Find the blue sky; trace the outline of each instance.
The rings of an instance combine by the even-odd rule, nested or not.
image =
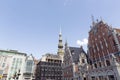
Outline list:
[[[91,15],[94,15],[95,20],[100,18],[102,16],[103,20],[114,27],[116,27],[120,28],[120,4],[119,6],[120,1],[118,0],[0,0],[0,49],[12,49],[16,50],[30,54],[32,53],[36,58],[40,58],[41,56],[42,55],[48,52],[52,53],[56,53],[57,51],[58,37],[60,26],[62,28],[63,42],[67,39],[69,46],[74,46],[79,47],[76,42],[79,40],[87,39],[88,37],[88,33],[90,29],[91,21]],[[86,49],[86,45],[84,45],[85,50]]]

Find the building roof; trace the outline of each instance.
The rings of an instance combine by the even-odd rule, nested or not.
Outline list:
[[[120,29],[116,28],[113,29],[115,29],[117,33],[120,33]]]
[[[40,60],[34,59],[34,63],[37,64],[39,61]]]
[[[59,58],[59,56],[55,54],[53,54],[47,53],[45,56],[53,58]]]
[[[102,24],[106,24],[101,20],[102,21],[93,22],[95,23],[91,25],[90,28],[91,28],[89,32],[89,33],[95,30],[98,26],[98,25]]]
[[[48,53],[44,55],[43,55],[40,61],[46,61],[46,59],[52,59],[61,60],[59,56],[59,55]]]
[[[25,53],[19,52],[16,50],[0,50],[0,52],[2,52],[14,54],[22,55],[27,56],[27,54]]]
[[[82,52],[83,53],[86,55],[86,53],[83,48],[84,47],[77,48],[79,47],[69,47],[69,48],[71,52],[72,58],[74,63],[78,63],[79,61],[79,56]]]

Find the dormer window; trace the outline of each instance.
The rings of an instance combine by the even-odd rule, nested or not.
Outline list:
[[[71,50],[71,54],[74,54],[74,50]]]

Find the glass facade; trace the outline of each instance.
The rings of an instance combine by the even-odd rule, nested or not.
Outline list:
[[[31,73],[32,73],[33,69],[34,62],[32,61],[34,60],[27,60],[26,65],[26,72]]]
[[[4,74],[3,73],[3,70],[0,70],[0,75]]]

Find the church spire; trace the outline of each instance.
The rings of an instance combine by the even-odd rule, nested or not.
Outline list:
[[[57,54],[60,56],[63,61],[63,59],[64,53],[62,40],[62,34],[61,29],[60,27],[59,37],[58,50]]]
[[[62,35],[61,28],[60,26],[60,30],[59,35]]]
[[[58,47],[59,49],[63,49],[62,37],[61,28],[60,29],[59,38],[59,42]]]

